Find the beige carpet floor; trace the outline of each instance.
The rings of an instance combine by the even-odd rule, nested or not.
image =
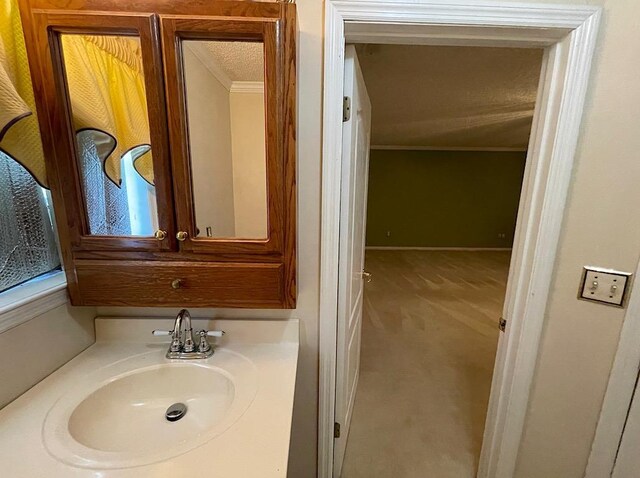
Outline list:
[[[480,451],[498,336],[497,324],[502,310],[510,256],[510,252],[367,251],[366,266],[374,279],[365,288],[360,375],[342,474],[342,478],[475,478]]]

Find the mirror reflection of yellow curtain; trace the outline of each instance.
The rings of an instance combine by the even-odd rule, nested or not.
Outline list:
[[[69,94],[76,131],[92,131],[99,157],[104,163],[105,174],[118,186],[121,182],[121,158],[130,154],[136,171],[150,184],[154,183],[152,160],[150,149],[149,127],[140,44],[139,39],[132,37],[75,35],[62,35],[63,53]]]
[[[35,107],[35,103],[17,0],[1,0],[0,5],[0,150],[23,165],[42,186],[48,186],[43,153]]]
[[[67,79],[76,130],[91,130],[99,156],[104,163],[105,173],[116,185],[121,183],[121,158],[127,154],[134,162],[134,167],[147,182],[154,184],[152,161],[150,149],[149,126],[139,39],[131,37],[64,35],[62,40]],[[42,186],[48,187],[46,171],[24,38],[17,0],[1,0],[0,5],[0,150],[22,164]]]

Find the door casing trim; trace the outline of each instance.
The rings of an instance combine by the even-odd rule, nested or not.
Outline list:
[[[331,478],[333,466],[333,430],[335,418],[336,356],[341,175],[342,161],[342,98],[345,42],[444,45],[532,47],[545,49],[541,78],[533,123],[505,302],[506,332],[500,337],[478,474],[478,478],[511,478],[514,474],[537,356],[567,197],[601,13],[601,7],[492,1],[400,0],[374,1],[326,0],[325,5],[323,125],[319,353],[318,478]]]

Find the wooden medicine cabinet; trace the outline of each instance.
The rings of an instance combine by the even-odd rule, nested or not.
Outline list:
[[[261,308],[295,308],[296,299],[296,9],[294,3],[237,1],[141,0],[131,3],[108,0],[21,0],[21,10],[43,144],[70,296],[74,305],[234,307]]]

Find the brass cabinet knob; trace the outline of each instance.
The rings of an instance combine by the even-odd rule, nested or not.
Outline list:
[[[161,241],[165,239],[167,235],[167,232],[162,230],[156,230],[154,234],[155,239],[156,239],[159,241]]]
[[[182,287],[183,283],[183,280],[181,279],[174,279],[171,283],[171,287],[174,289],[178,289]]]
[[[188,237],[188,233],[185,231],[179,231],[176,235],[177,240],[181,241],[185,241],[187,238]]]

